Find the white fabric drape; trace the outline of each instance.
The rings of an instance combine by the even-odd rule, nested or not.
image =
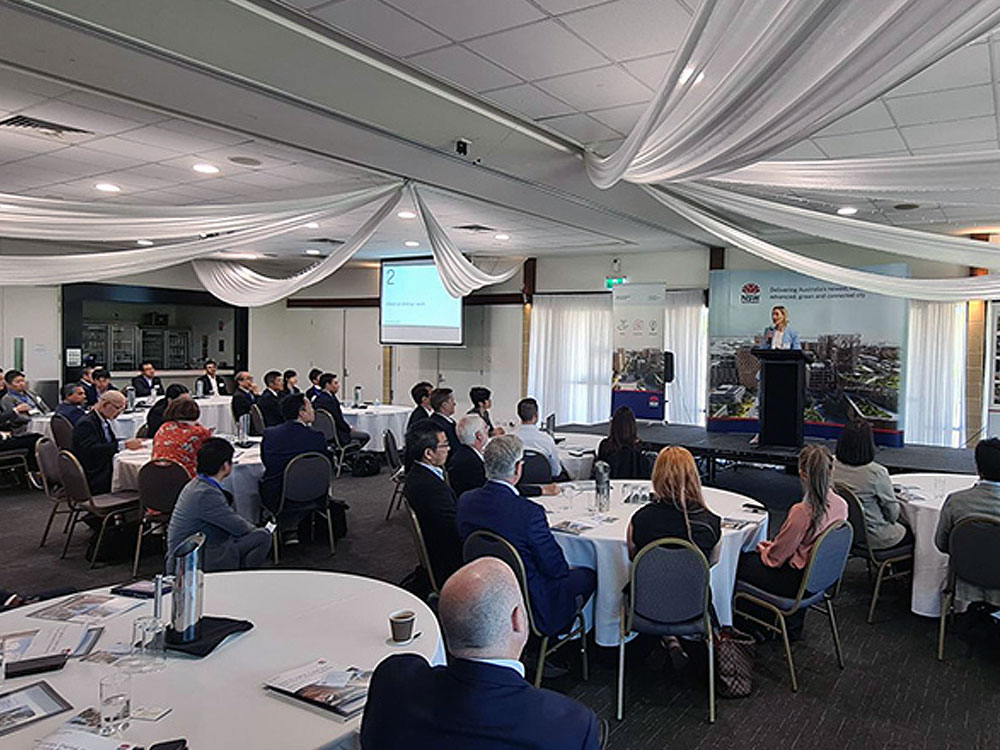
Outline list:
[[[558,423],[592,423],[607,420],[610,414],[611,401],[612,345],[612,299],[609,295],[535,295],[531,315],[531,326],[528,387],[528,393],[538,400],[543,414],[555,411]]]
[[[934,261],[996,269],[1000,269],[1000,246],[969,239],[874,223],[786,205],[776,202],[710,186],[690,183],[670,186],[671,191],[701,204],[708,204],[722,210],[737,213],[750,218],[842,243],[871,248],[899,255]]]
[[[965,425],[966,303],[949,303],[910,302],[909,323],[907,352],[905,434],[907,443],[911,443],[961,447],[964,442]]]
[[[595,185],[606,189],[621,179],[645,183],[707,177],[743,167],[782,151],[865,104],[956,49],[1000,25],[1000,0],[811,0],[702,0],[660,87],[620,149],[605,159],[589,153],[586,166]]]
[[[647,193],[691,222],[724,241],[756,256],[785,268],[819,279],[857,289],[890,296],[931,301],[964,301],[970,299],[991,299],[1000,295],[1000,275],[941,279],[916,279],[896,277],[851,269],[800,255],[767,242],[675,196],[644,186]]]
[[[664,348],[674,354],[675,379],[667,388],[667,402],[666,419],[670,423],[704,425],[706,420],[706,403],[708,360],[708,311],[703,290],[667,291],[666,298]]]

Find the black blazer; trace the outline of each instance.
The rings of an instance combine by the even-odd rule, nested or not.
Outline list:
[[[215,383],[215,395],[228,395],[228,390],[225,382],[222,377],[217,375],[214,379]],[[197,378],[197,382],[202,382],[203,394],[208,395],[211,387],[213,378],[210,378],[206,373]]]
[[[486,481],[484,465],[483,461],[473,448],[461,444],[451,457],[451,464],[448,471],[449,482],[456,495],[460,496],[466,491],[482,487]]]
[[[462,552],[456,524],[456,494],[448,484],[420,463],[414,463],[405,475],[404,493],[419,522],[435,577],[439,586],[462,565]]]
[[[339,440],[341,445],[346,445],[350,442],[351,436],[351,426],[343,417],[341,405],[336,396],[323,389],[313,400],[312,402],[315,409],[322,409],[330,413],[333,419]]]
[[[251,405],[258,402],[259,397],[251,392],[236,388],[231,401],[231,410],[235,421],[238,422],[243,415],[249,414]],[[252,435],[258,435],[257,431],[255,431],[251,419],[251,424],[249,433]]]
[[[148,438],[153,438],[164,420],[164,415],[168,405],[166,396],[156,401],[147,413],[147,418],[146,422]]]
[[[270,427],[280,425],[285,421],[281,412],[280,401],[280,397],[274,394],[270,389],[266,389],[257,399],[257,404],[260,409],[265,423],[265,427]]]
[[[535,688],[510,667],[452,658],[448,666],[431,667],[423,657],[412,654],[396,654],[382,661],[375,670],[371,680],[360,732],[362,750],[522,750],[599,750],[600,732],[597,718],[592,711],[570,698],[550,690]]]
[[[429,420],[434,423],[440,430],[444,432],[448,440],[450,447],[449,455],[447,461],[447,465],[450,469],[452,459],[458,448],[462,445],[457,436],[456,425],[454,421],[449,421],[449,419],[438,413],[433,413]]]
[[[610,479],[650,479],[653,463],[644,455],[645,445],[641,442],[636,444],[633,448],[623,447],[616,451],[611,451],[609,438],[604,438],[599,445],[596,459],[604,461],[610,465]]]
[[[86,382],[81,380],[78,384],[84,389],[86,397],[86,404],[92,406],[97,402],[98,398],[97,389],[95,384]]]
[[[73,452],[83,468],[87,478],[90,490],[93,495],[105,494],[111,491],[113,464],[113,456],[118,452],[118,444],[116,436],[109,442],[104,434],[103,419],[96,411],[92,411],[85,417],[79,420],[73,430]]]
[[[163,393],[163,386],[159,376],[155,376],[152,380],[152,385],[148,384],[145,377],[140,374],[132,378],[131,383],[134,388],[137,397],[145,397],[151,395],[152,391],[152,387],[159,387],[159,392]]]
[[[422,406],[418,405],[411,413],[408,419],[406,430],[409,431],[414,425],[423,420],[429,419],[429,416],[426,411]]]

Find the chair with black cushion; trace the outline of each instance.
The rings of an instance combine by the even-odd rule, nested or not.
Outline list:
[[[138,511],[138,491],[122,491],[92,496],[84,470],[74,455],[64,449],[59,455],[58,466],[67,501],[73,507],[67,536],[61,558],[65,558],[76,526],[88,513],[101,519],[101,525],[94,549],[90,567],[94,568],[108,523],[115,518],[119,518]]]
[[[341,443],[332,415],[324,409],[316,409],[315,427],[323,433],[333,452],[336,474],[339,477],[345,464],[350,466],[350,458],[357,454],[361,449],[361,444],[352,440],[345,444]]]
[[[0,451],[0,471],[11,471],[14,475],[14,482],[19,485],[23,477],[28,479],[29,484],[33,482],[29,469],[28,460],[28,448],[19,448],[14,450]]]
[[[393,492],[390,499],[385,518],[388,521],[394,509],[398,509],[402,505],[405,480],[405,469],[399,452],[394,433],[390,430],[385,430],[383,434],[383,441],[387,464],[391,474],[391,480],[394,484]]]
[[[71,422],[67,418],[57,414],[53,414],[51,418],[50,425],[53,439],[59,450],[72,451],[73,443],[73,432],[74,428]]]
[[[885,549],[872,549],[869,542],[862,502],[851,489],[842,484],[835,484],[835,492],[847,501],[848,509],[848,519],[855,531],[854,543],[851,550],[851,556],[865,558],[870,580],[873,571],[876,572],[875,585],[866,621],[872,624],[876,606],[883,581],[901,578],[911,575],[914,555],[914,546],[912,541]],[[911,565],[900,570],[897,566],[907,562]]]
[[[252,434],[256,436],[262,436],[266,425],[261,410],[257,404],[251,404],[249,412],[251,429]]]
[[[318,452],[307,452],[296,456],[286,465],[283,476],[282,492],[277,510],[273,512],[265,507],[261,509],[265,519],[273,520],[279,527],[272,536],[275,565],[279,562],[279,543],[281,518],[286,502],[291,501],[301,508],[307,508],[307,503],[315,501],[311,511],[314,515],[318,515],[327,523],[331,556],[336,552],[330,494],[332,470],[329,458]]]
[[[165,533],[180,492],[191,479],[185,468],[177,462],[169,459],[154,459],[141,466],[138,476],[138,484],[140,519],[132,572],[134,578],[137,574],[144,534],[149,534],[158,529]]]
[[[327,443],[331,445],[335,443],[336,437],[336,430],[334,421],[331,414],[323,409],[316,409],[313,426],[316,430],[322,433]]]
[[[440,595],[440,588],[437,577],[434,572],[418,518],[416,514],[408,503],[405,503],[410,520],[420,564],[426,570],[433,595]]]
[[[136,432],[135,437],[139,439],[147,439],[151,436],[149,435],[150,429],[149,425],[150,424],[146,423],[140,426]]]
[[[711,620],[711,579],[709,563],[702,552],[689,541],[677,538],[662,538],[645,545],[634,558],[630,574],[630,582],[621,603],[617,698],[617,718],[622,721],[624,696],[625,646],[629,633],[641,633],[659,636],[697,636],[705,639],[708,649],[709,722],[715,722],[715,696],[713,632]]]
[[[802,582],[795,598],[782,597],[737,579],[733,603],[734,612],[782,636],[793,692],[798,690],[796,673],[789,640],[786,618],[805,608],[811,608],[828,616],[839,666],[842,670],[845,665],[830,592],[839,582],[853,543],[853,529],[849,522],[834,523],[819,536],[814,545],[802,577]],[[775,614],[775,622],[766,622],[755,615],[739,610],[737,605],[744,599]],[[825,603],[825,608],[820,608],[819,603]]]
[[[67,523],[65,532],[72,515],[73,507],[67,500],[59,471],[59,448],[51,439],[43,437],[38,440],[35,445],[35,454],[44,493],[51,502],[52,506],[39,546],[44,547],[53,521],[57,515],[67,515]]]
[[[574,639],[579,639],[583,679],[588,680],[588,666],[586,644],[586,632],[583,611],[586,601],[580,603],[574,615],[570,629],[567,633],[556,636],[557,643],[550,648],[549,643],[552,637],[541,632],[536,625],[528,587],[526,570],[519,552],[507,539],[491,531],[482,529],[472,532],[467,538],[463,547],[463,556],[466,563],[481,557],[495,557],[505,562],[514,572],[520,587],[531,632],[541,640],[534,682],[535,687],[540,687],[546,658]]]
[[[942,594],[937,656],[938,660],[943,660],[947,617],[953,613],[956,584],[962,582],[980,589],[1000,591],[1000,519],[987,516],[970,516],[956,523],[949,536],[949,572],[946,586]]]
[[[544,455],[538,452],[529,450],[525,450],[523,453],[521,477],[519,483],[520,484],[542,485],[551,483],[553,480],[549,459]]]

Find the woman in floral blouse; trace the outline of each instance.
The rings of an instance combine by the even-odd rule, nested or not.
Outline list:
[[[181,464],[193,479],[197,469],[197,454],[203,442],[212,436],[212,430],[199,424],[200,409],[197,403],[189,396],[185,395],[174,400],[166,410],[163,424],[157,431],[153,439],[152,459],[169,459]]]

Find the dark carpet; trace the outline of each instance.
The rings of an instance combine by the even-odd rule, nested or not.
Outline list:
[[[792,694],[779,641],[758,645],[754,693],[746,699],[719,700],[717,723],[708,725],[704,653],[692,649],[692,662],[680,674],[673,671],[659,646],[637,639],[628,649],[624,722],[614,720],[617,650],[590,646],[592,672],[587,683],[580,680],[578,659],[571,648],[563,656],[571,674],[545,685],[580,700],[611,723],[611,749],[737,747],[746,750],[852,748],[933,750],[1000,747],[1000,644],[996,624],[961,615],[950,629],[945,662],[935,661],[936,621],[910,614],[907,580],[885,584],[873,626],[865,623],[871,588],[862,562],[851,561],[835,606],[845,651],[846,669],[838,669],[827,619],[813,612],[808,617],[803,640],[793,645],[800,691]],[[58,522],[45,548],[37,548],[49,506],[42,493],[20,489],[0,490],[0,587],[25,592],[68,586],[84,589],[129,580],[131,562],[101,565],[89,571],[84,556],[90,531],[81,528],[64,561],[59,558],[64,538]],[[351,572],[398,583],[415,567],[416,555],[405,514],[399,511],[386,523],[384,516],[392,486],[386,472],[363,480],[347,477],[335,481],[336,494],[350,502],[349,533],[331,558],[323,537],[283,550],[281,566]],[[713,484],[745,494],[769,506],[772,535],[799,494],[797,477],[773,470],[742,467],[721,472]],[[153,549],[143,560],[140,575],[151,576],[161,562]]]

